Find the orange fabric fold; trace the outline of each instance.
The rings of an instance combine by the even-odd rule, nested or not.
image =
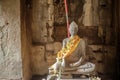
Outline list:
[[[61,58],[64,57],[64,58],[69,56],[74,52],[72,51],[76,51],[75,50],[78,45],[80,41],[80,40],[79,36],[74,36],[74,37],[70,39],[67,43],[65,48],[61,48],[63,49],[61,50],[57,53],[57,58]]]

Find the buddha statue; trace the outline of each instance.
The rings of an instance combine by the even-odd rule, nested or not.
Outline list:
[[[89,62],[86,61],[86,55],[87,57],[86,52],[86,44],[85,40],[81,38],[77,35],[78,30],[78,26],[74,21],[72,22],[71,23],[69,28],[70,36],[69,38],[65,38],[63,41],[63,46],[61,50],[57,53],[57,62],[52,65],[49,69],[49,70],[53,69],[56,74],[59,70],[56,70],[60,68],[58,67],[62,67],[63,71],[66,67],[73,68],[75,68],[77,72],[82,73],[88,73],[94,71],[95,67],[95,65],[93,63]]]

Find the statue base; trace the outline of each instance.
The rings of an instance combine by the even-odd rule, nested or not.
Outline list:
[[[73,75],[68,74],[70,75],[61,75],[61,77],[62,78],[58,79],[58,77],[54,75],[48,75],[47,80],[87,80],[92,80],[90,76],[88,77],[85,76],[87,75],[82,75],[81,77],[80,74],[78,78],[78,75],[76,79]]]
[[[60,79],[58,79],[58,75],[56,74],[49,74],[47,80],[90,80],[94,80],[90,78],[92,77],[93,79],[95,75],[93,71],[93,73],[88,73],[84,74],[79,72],[73,71],[67,72],[69,71],[65,72],[62,72],[61,75]],[[96,78],[96,80],[97,80],[97,79]]]
[[[90,78],[85,78],[87,79],[59,79],[62,80],[90,80]]]
[[[87,72],[86,73],[80,72],[77,70],[78,69],[77,67],[73,67],[72,69],[71,67],[66,67],[66,68],[64,68],[64,70],[61,73],[60,79],[57,78],[59,77],[57,72],[57,74],[54,74],[52,69],[49,69],[49,75],[48,76],[49,79],[46,80],[93,80],[89,78],[94,77],[96,76],[96,73],[93,70],[92,72],[88,72],[88,73]],[[51,78],[51,79],[50,79]],[[97,80],[97,79],[96,79]]]

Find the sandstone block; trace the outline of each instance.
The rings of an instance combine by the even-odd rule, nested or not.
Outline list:
[[[54,51],[54,47],[53,43],[49,43],[47,44],[46,45],[46,50],[49,51]]]
[[[46,61],[45,63],[45,55],[44,57],[45,53],[45,47],[43,46],[33,46],[32,49],[31,62],[32,66],[32,70],[33,74],[38,74],[42,75],[47,73],[48,71],[48,66]]]

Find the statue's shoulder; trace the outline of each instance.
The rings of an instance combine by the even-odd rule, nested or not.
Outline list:
[[[82,38],[80,38],[80,45],[85,45],[87,43],[86,39]]]
[[[85,39],[84,38],[80,38],[80,42],[85,42]]]
[[[63,42],[68,42],[69,40],[69,38],[65,38],[64,40],[63,38]]]

